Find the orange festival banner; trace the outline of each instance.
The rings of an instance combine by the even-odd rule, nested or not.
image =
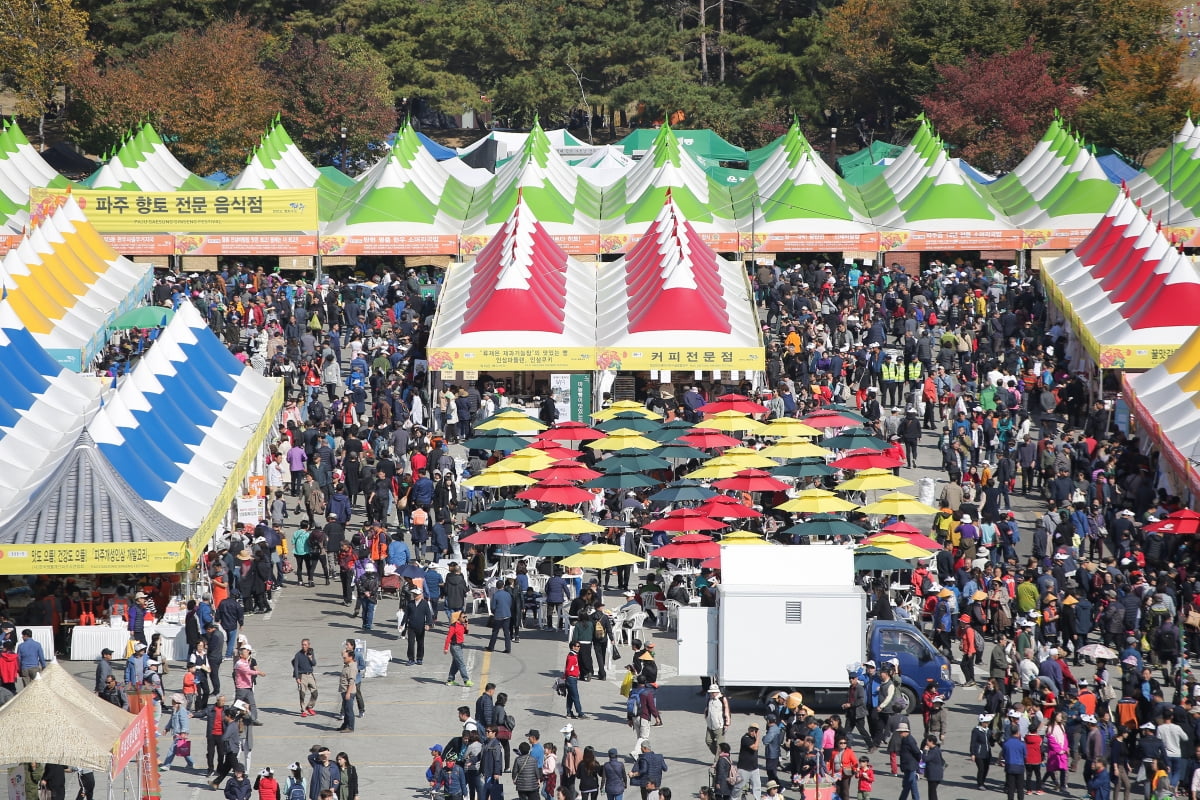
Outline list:
[[[378,235],[320,236],[319,253],[325,255],[454,255],[459,253],[459,237],[455,235],[434,234],[388,235]]]
[[[313,256],[317,254],[319,238],[315,235],[267,234],[226,235],[199,234],[175,236],[174,253],[178,255],[247,255]]]

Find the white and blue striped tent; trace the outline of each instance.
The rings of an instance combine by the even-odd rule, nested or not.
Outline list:
[[[57,469],[74,445],[84,427],[87,417],[99,404],[99,383],[65,369],[51,358],[19,320],[8,303],[0,303],[0,466],[0,521],[6,520],[21,510],[44,481]]]
[[[215,505],[230,502],[229,480],[254,443],[260,443],[279,408],[278,382],[260,375],[237,360],[216,337],[193,306],[184,303],[146,355],[110,396],[87,428],[105,456],[116,467],[138,495],[163,514],[194,529],[208,518]]]

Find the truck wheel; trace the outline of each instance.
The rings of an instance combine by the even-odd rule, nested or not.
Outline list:
[[[908,706],[907,714],[919,714],[921,711],[918,698],[915,692],[910,688],[902,686],[899,691],[907,698]]]

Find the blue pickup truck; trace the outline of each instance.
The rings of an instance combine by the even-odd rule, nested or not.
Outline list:
[[[899,661],[903,691],[908,695],[909,709],[920,708],[918,701],[926,685],[927,679],[933,678],[940,693],[949,699],[954,687],[950,672],[950,662],[918,629],[909,623],[896,621],[874,621],[869,624],[867,632],[867,658],[873,660],[878,664],[893,658]]]

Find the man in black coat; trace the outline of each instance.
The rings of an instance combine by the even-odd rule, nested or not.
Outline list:
[[[416,593],[406,608],[405,622],[407,645],[407,666],[422,665],[424,656],[424,633],[432,628],[433,620],[432,607],[423,594]]]
[[[914,798],[919,798],[919,780],[920,776],[919,767],[922,755],[921,749],[912,737],[908,723],[900,723],[896,729],[896,733],[900,738],[897,749],[902,780],[902,789],[897,800],[908,800],[910,795]]]

